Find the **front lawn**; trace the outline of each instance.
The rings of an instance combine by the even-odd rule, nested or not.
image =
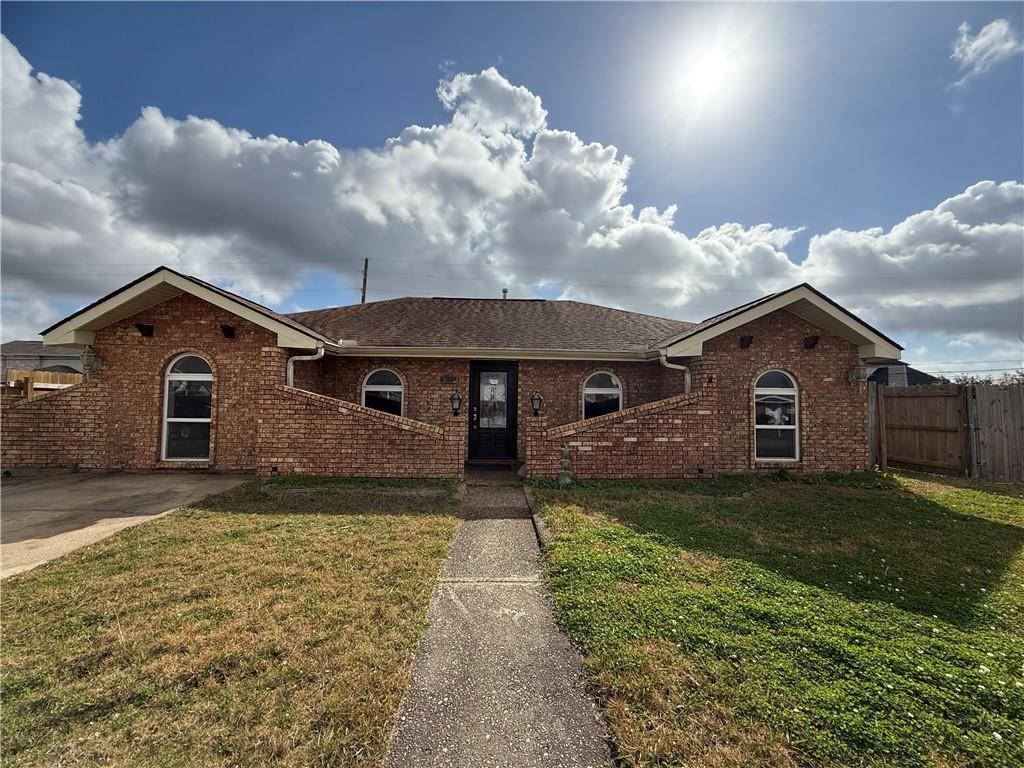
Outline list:
[[[1024,764],[1024,500],[1022,487],[977,489],[924,476],[861,475],[799,479],[735,478],[693,483],[586,484],[563,491],[544,485],[534,489],[553,537],[544,561],[560,624],[584,654],[593,687],[609,723],[618,757],[627,766],[976,766],[1016,768]]]
[[[5,766],[359,766],[380,764],[394,713],[402,695],[434,582],[455,526],[456,499],[452,487],[438,484],[297,479],[250,483],[193,507],[132,529],[3,583],[2,747]]]

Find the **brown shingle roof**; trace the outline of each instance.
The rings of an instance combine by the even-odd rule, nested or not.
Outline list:
[[[14,340],[3,343],[0,347],[0,352],[4,355],[34,355],[50,357],[79,357],[82,350],[73,347],[57,346],[45,346],[38,340]]]
[[[333,339],[356,343],[361,346],[567,350],[636,353],[646,351],[654,341],[691,329],[692,323],[571,301],[531,299],[406,298],[289,314],[294,320]]]

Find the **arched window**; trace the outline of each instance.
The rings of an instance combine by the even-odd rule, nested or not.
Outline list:
[[[619,411],[622,407],[622,391],[620,382],[614,375],[608,372],[598,372],[589,376],[584,383],[583,392],[583,418],[586,419],[605,414]]]
[[[797,460],[799,456],[799,405],[797,385],[790,375],[774,369],[761,375],[755,385],[755,459],[767,461],[785,461]]]
[[[379,369],[372,372],[365,378],[362,389],[362,404],[367,407],[396,415],[402,415],[403,409],[403,387],[400,377],[393,371],[386,369]]]
[[[175,358],[168,367],[165,381],[163,459],[179,461],[203,461],[209,459],[210,434],[213,376],[209,363],[200,356],[187,354]]]

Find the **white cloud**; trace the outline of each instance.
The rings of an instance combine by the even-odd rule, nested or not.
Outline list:
[[[409,127],[379,147],[348,150],[320,141],[300,143],[273,135],[262,137],[197,116],[175,119],[150,106],[116,139],[97,145],[86,141],[78,125],[81,96],[66,82],[37,73],[3,37],[3,239],[4,339],[43,327],[55,317],[54,297],[86,303],[162,262],[274,304],[294,294],[307,274],[333,273],[342,284],[355,285],[359,275],[346,273],[370,255],[377,288],[398,294],[495,295],[503,284],[522,297],[538,291],[693,320],[808,279],[877,326],[898,336],[939,332],[933,348],[975,333],[993,343],[1010,344],[1021,335],[1021,253],[1024,246],[1024,186],[1017,182],[981,182],[888,230],[835,231],[813,237],[802,265],[786,254],[799,228],[725,223],[687,237],[675,224],[677,207],[636,209],[625,200],[632,161],[613,146],[584,142],[573,132],[550,127],[540,98],[492,69],[445,78],[437,91],[451,118],[439,125]]]
[[[1024,51],[1024,47],[1007,19],[997,19],[984,27],[975,35],[971,36],[971,26],[965,22],[958,27],[958,36],[954,43],[951,58],[957,62],[962,75],[960,79],[954,83],[952,87],[960,87],[976,77],[987,72],[995,65]]]

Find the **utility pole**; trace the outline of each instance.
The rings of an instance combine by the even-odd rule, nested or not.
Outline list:
[[[362,275],[361,300],[360,304],[365,304],[366,300],[367,279],[368,271],[368,257],[364,257],[364,261]]]

